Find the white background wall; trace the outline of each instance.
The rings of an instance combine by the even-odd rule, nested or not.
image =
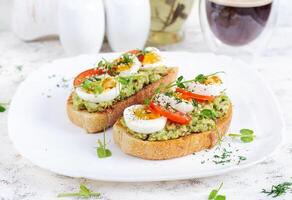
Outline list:
[[[7,30],[11,29],[10,28],[10,22],[13,4],[13,0],[0,0],[0,31]],[[280,2],[280,6],[279,21],[278,21],[280,26],[288,26],[286,25],[292,26],[292,0],[279,0]],[[197,2],[191,16],[190,17],[187,23],[187,25],[198,25],[198,8],[197,3],[198,5],[198,0],[197,1]],[[49,0],[42,0],[45,1],[51,1]]]

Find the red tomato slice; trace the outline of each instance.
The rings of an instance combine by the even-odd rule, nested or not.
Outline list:
[[[104,74],[106,72],[102,69],[97,68],[94,68],[87,70],[79,74],[74,80],[74,86],[77,87],[83,83],[86,78],[89,78],[93,76]]]
[[[163,116],[176,123],[183,124],[187,124],[191,121],[191,117],[183,113],[179,112],[172,112],[161,106],[153,102],[151,102],[149,106],[150,110]]]
[[[132,50],[127,53],[130,53],[136,55],[137,55],[138,60],[141,62],[144,60],[144,55],[140,53],[143,51],[136,49],[138,50]]]
[[[182,93],[185,98],[187,97],[201,101],[212,101],[216,98],[213,96],[208,96],[196,94],[188,91],[181,88],[176,88],[176,92]]]

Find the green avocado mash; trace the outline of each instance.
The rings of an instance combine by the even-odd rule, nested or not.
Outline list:
[[[192,119],[191,123],[187,125],[181,125],[173,123],[168,120],[164,129],[158,132],[152,134],[146,135],[137,133],[128,129],[125,123],[123,118],[121,118],[120,122],[123,126],[127,128],[128,133],[132,134],[135,137],[142,140],[155,141],[161,141],[179,138],[179,137],[191,134],[192,133],[197,133],[212,130],[216,128],[216,119],[220,118],[225,116],[228,110],[231,105],[231,103],[229,99],[226,95],[222,94],[222,95],[216,98],[212,103],[208,104],[198,104],[195,110],[191,112]],[[215,118],[204,114],[203,115],[204,111],[211,111],[215,113]]]
[[[72,95],[73,105],[74,109],[79,110],[86,110],[89,112],[101,112],[111,107],[114,103],[125,99],[133,95],[142,89],[143,87],[159,80],[159,79],[167,74],[167,68],[162,66],[163,67],[157,67],[150,69],[140,69],[138,73],[128,77],[118,77],[119,82],[122,84],[122,89],[121,87],[120,95],[115,99],[111,101],[99,103],[94,103],[86,101],[82,99],[81,99],[74,91]]]

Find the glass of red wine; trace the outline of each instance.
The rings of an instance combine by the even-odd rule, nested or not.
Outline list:
[[[200,19],[202,30],[207,43],[211,50],[218,54],[227,54],[233,57],[242,57],[244,60],[249,61],[260,53],[265,48],[272,31],[276,24],[276,20],[278,11],[278,0],[200,0]]]

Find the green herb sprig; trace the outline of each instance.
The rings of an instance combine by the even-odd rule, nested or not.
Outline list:
[[[6,110],[6,108],[2,105],[0,103],[0,112],[5,112]]]
[[[98,144],[99,146],[97,148],[97,156],[100,158],[104,158],[111,157],[112,154],[110,150],[106,148],[105,133],[104,131],[103,136],[103,141],[102,143],[100,139],[98,139]]]
[[[249,129],[241,129],[240,132],[240,134],[229,134],[229,136],[234,137],[239,137],[242,142],[245,143],[249,143],[254,141],[252,140],[254,140],[256,136],[254,135],[254,131]]]
[[[288,191],[292,192],[292,182],[285,182],[277,185],[273,185],[271,189],[270,190],[262,189],[262,193],[267,194],[267,196],[271,196],[271,194],[273,198],[275,198],[283,195],[287,193],[287,191]]]
[[[223,187],[223,183],[221,183],[218,189],[213,189],[210,193],[208,197],[208,200],[224,200],[227,198],[225,197],[227,196],[218,194],[222,187]]]
[[[7,105],[8,107],[9,103],[0,103],[0,113],[3,112],[5,112],[7,108]]]
[[[96,197],[94,198],[100,197],[101,194],[97,192],[93,192],[88,189],[84,184],[80,184],[80,189],[78,193],[61,193],[57,195],[58,198],[67,197],[76,197],[87,198]]]

